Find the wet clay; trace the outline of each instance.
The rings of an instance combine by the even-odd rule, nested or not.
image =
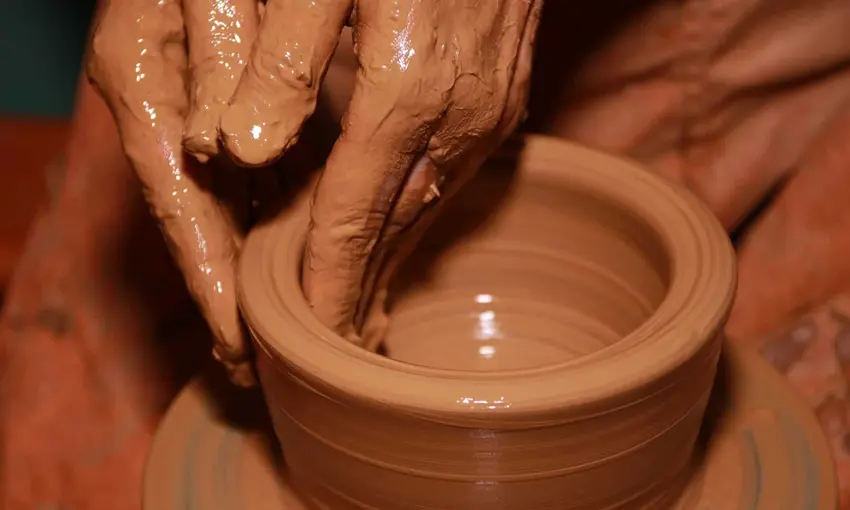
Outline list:
[[[812,413],[784,381],[756,356],[730,343],[725,342],[718,384],[703,423],[704,432],[685,483],[686,488],[672,510],[835,510],[837,497],[833,466],[826,441]],[[179,510],[185,508],[201,508],[205,510],[305,510],[305,505],[298,498],[275,451],[279,447],[270,436],[263,419],[245,423],[245,416],[258,416],[258,409],[230,411],[241,417],[238,424],[226,418],[221,402],[239,401],[244,409],[245,396],[211,386],[207,381],[198,380],[186,388],[172,407],[161,426],[147,464],[143,502],[145,510]]]
[[[282,442],[293,487],[319,508],[472,508],[543,509],[664,508],[680,495],[717,367],[724,323],[735,287],[734,255],[725,233],[708,210],[692,197],[627,162],[550,139],[528,138],[521,151],[490,161],[472,184],[449,205],[445,223],[437,223],[390,287],[385,357],[361,349],[333,333],[312,312],[298,282],[309,219],[307,199],[250,235],[240,266],[240,304],[255,341],[259,375],[277,435]]]
[[[212,119],[228,98],[243,64],[242,52],[249,48],[256,28],[258,15],[255,1],[166,0],[155,2],[134,0],[103,2],[93,37],[87,72],[109,104],[118,126],[124,150],[143,185],[147,201],[165,233],[175,258],[184,275],[189,289],[199,305],[216,338],[215,355],[226,363],[237,383],[251,382],[250,366],[245,362],[245,345],[235,301],[234,267],[242,236],[237,216],[213,191],[212,168],[201,167],[183,152],[184,118],[190,110],[187,135],[189,146],[202,153],[211,151],[216,124]],[[190,44],[191,68],[187,67],[183,10]],[[190,69],[193,79],[191,104],[184,77]]]
[[[345,23],[351,24],[359,71],[342,125],[342,133],[329,157],[313,199],[310,231],[306,244],[303,277],[308,300],[323,323],[352,342],[367,345],[382,333],[386,275],[412,246],[427,223],[430,209],[455,191],[509,132],[514,129],[525,112],[534,40],[542,3],[538,0],[471,2],[373,0],[325,2],[270,2],[264,15],[257,43],[232,101],[221,122],[222,141],[235,159],[249,166],[263,165],[275,159],[296,141],[305,119],[313,113],[319,88]]]

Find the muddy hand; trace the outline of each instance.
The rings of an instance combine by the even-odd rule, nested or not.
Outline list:
[[[216,340],[214,354],[227,365],[233,380],[246,385],[252,377],[245,355],[245,342],[235,303],[234,266],[241,236],[237,223],[231,213],[212,192],[209,171],[183,153],[184,125],[187,131],[187,144],[203,158],[215,152],[217,113],[232,92],[244,67],[242,53],[247,52],[256,32],[259,16],[256,0],[159,0],[109,0],[103,1],[94,35],[88,69],[89,75],[109,105],[118,125],[124,149],[144,187],[147,201],[164,231],[190,290],[211,327]],[[186,84],[187,58],[191,61],[191,83]],[[191,53],[186,56],[185,45],[187,37]]]
[[[360,342],[361,321],[380,285],[374,284],[402,243],[430,206],[445,199],[470,176],[480,162],[518,123],[524,115],[533,43],[542,2],[538,0],[363,0],[357,1],[269,0],[255,47],[232,102],[222,118],[221,137],[228,151],[245,165],[262,165],[277,157],[295,142],[305,119],[313,112],[318,88],[344,24],[352,25],[359,68],[355,89],[337,141],[315,193],[303,272],[305,292],[321,321],[354,342]]]

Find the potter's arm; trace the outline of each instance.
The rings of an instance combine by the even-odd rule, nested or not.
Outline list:
[[[177,390],[196,367],[208,345],[201,321],[196,319],[155,223],[151,220],[132,170],[127,163],[111,114],[88,82],[80,81],[68,143],[63,155],[46,171],[48,195],[29,232],[27,242],[4,294],[0,329],[0,508],[11,510],[70,508],[81,510],[139,510],[143,467],[156,424]],[[60,149],[44,145],[44,151]]]

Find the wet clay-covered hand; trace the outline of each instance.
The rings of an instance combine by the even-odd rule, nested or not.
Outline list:
[[[320,83],[345,23],[352,25],[355,53],[359,66],[354,91],[342,124],[342,132],[328,160],[314,195],[303,273],[304,290],[320,320],[355,343],[370,335],[360,331],[365,321],[380,330],[379,312],[374,321],[364,317],[372,309],[381,309],[383,278],[410,245],[436,205],[452,194],[524,116],[533,45],[542,2],[538,0],[371,0],[345,1],[269,0],[251,57],[230,106],[221,119],[221,138],[230,154],[247,166],[263,165],[281,155],[297,138],[303,122],[313,111]]]
[[[168,239],[175,258],[217,341],[213,353],[229,367],[233,379],[241,383],[248,383],[252,377],[246,362],[244,336],[237,312],[234,288],[234,266],[241,239],[238,217],[213,190],[212,168],[203,166],[184,153],[184,130],[186,135],[185,145],[203,160],[216,151],[218,116],[235,88],[260,18],[257,0],[105,0],[100,7],[88,65],[89,75],[108,103],[117,122],[125,152],[143,184],[146,198]],[[237,186],[232,183],[227,192],[233,193]]]
[[[843,0],[744,1],[740,2],[647,2],[622,6],[617,14],[591,3],[580,7],[547,4],[541,47],[544,63],[535,69],[539,113],[550,112],[548,128],[560,136],[638,159],[669,179],[684,184],[707,203],[728,230],[743,233],[739,243],[740,275],[739,289],[728,330],[736,338],[755,338],[783,325],[792,316],[822,302],[850,285],[848,221],[850,209],[843,197],[850,178],[848,174],[850,129],[850,3]],[[547,59],[565,61],[563,68],[545,65]],[[755,207],[773,194],[769,204],[758,212]],[[579,33],[580,24],[597,28]],[[555,75],[565,74],[560,84]]]

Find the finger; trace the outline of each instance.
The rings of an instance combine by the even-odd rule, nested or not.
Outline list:
[[[388,218],[368,264],[355,319],[355,328],[359,333],[363,347],[371,351],[376,350],[382,343],[388,320],[385,307],[388,295],[389,283],[397,268],[415,249],[443,202],[438,186],[440,173],[431,159],[423,155],[414,165]]]
[[[513,3],[504,13],[494,10],[491,14],[505,16],[509,29],[498,32],[499,40],[492,43],[499,48],[498,62],[506,62],[504,81],[496,80],[489,86],[483,87],[480,81],[458,81],[455,85],[455,93],[467,99],[447,111],[440,128],[429,142],[427,154],[415,168],[400,194],[367,270],[356,322],[366,348],[374,350],[379,346],[387,326],[386,305],[389,283],[399,266],[414,250],[429,227],[440,213],[443,205],[467,182],[506,136],[512,133],[524,116],[529,90],[533,50],[542,2],[534,0],[529,4]],[[498,118],[488,118],[487,112],[501,112]],[[469,115],[470,111],[480,114]]]
[[[344,131],[331,154],[314,194],[311,212],[311,229],[308,235],[303,274],[304,291],[316,314],[324,324],[355,342],[354,316],[362,291],[364,272],[378,238],[384,228],[384,222],[393,206],[417,151],[403,148],[404,142],[382,138],[390,135],[378,128],[375,139],[357,136],[361,129],[358,124],[351,124],[354,134]]]
[[[290,146],[296,142],[305,120],[313,113],[320,84],[350,11],[351,3],[346,0],[268,0],[258,36],[253,48],[246,69],[241,78],[232,101],[221,119],[221,135],[224,146],[237,161],[248,166],[263,165],[277,158]]]
[[[184,154],[181,148],[183,125],[182,115],[187,105],[183,79],[186,64],[183,44],[183,23],[179,4],[174,0],[134,0],[121,2],[112,1],[105,5],[92,42],[88,73],[110,106],[118,126],[125,152],[142,182],[147,200],[166,235],[175,258],[184,275],[189,289],[216,336],[215,356],[225,362],[236,382],[249,383],[252,373],[245,362],[245,342],[236,309],[233,266],[240,239],[231,219],[221,208],[210,191],[209,179]]]
[[[452,84],[443,81],[444,71],[435,53],[433,24],[426,12],[420,16],[382,16],[387,5],[378,2],[370,4],[359,4],[359,23],[355,43],[360,69],[341,135],[331,154],[315,192],[311,214],[312,224],[307,240],[302,281],[306,295],[318,317],[328,326],[353,341],[359,342],[354,322],[355,313],[363,291],[364,275],[375,246],[385,227],[385,221],[397,202],[399,194],[415,161],[423,154],[437,121],[445,109],[444,99]],[[413,58],[397,59],[393,52],[388,52],[398,34],[406,34]],[[410,20],[422,20],[419,26]]]
[[[390,282],[399,267],[415,250],[426,232],[443,210],[445,205],[469,180],[483,163],[489,152],[474,149],[474,142],[468,141],[466,147],[457,150],[458,157],[440,167],[430,156],[423,156],[415,166],[390,215],[367,267],[363,285],[362,297],[358,305],[355,325],[359,332],[364,349],[376,350],[383,340],[388,321],[386,307]],[[446,179],[447,174],[453,178]]]
[[[218,152],[218,126],[221,116],[236,88],[258,30],[259,16],[257,0],[183,0],[183,9],[188,42],[191,75],[190,86],[190,109],[184,132],[184,148],[203,162]]]

